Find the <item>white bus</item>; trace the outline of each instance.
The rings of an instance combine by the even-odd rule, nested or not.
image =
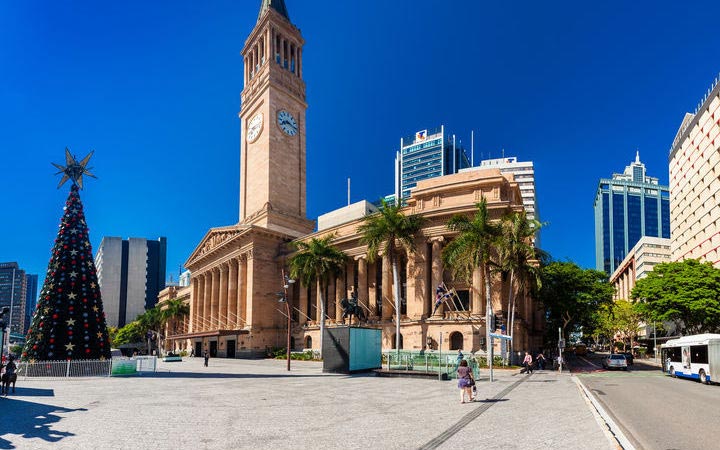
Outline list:
[[[698,380],[705,384],[712,382],[720,382],[720,334],[701,334],[682,337],[670,340],[661,346],[661,351],[663,366],[663,371],[674,377],[680,377]]]

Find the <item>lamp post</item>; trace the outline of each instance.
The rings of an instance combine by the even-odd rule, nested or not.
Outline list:
[[[290,278],[285,274],[284,269],[282,269],[283,292],[283,296],[280,300],[281,303],[285,303],[287,319],[287,339],[286,346],[287,366],[287,370],[290,371],[291,351],[291,314],[288,295],[288,289],[290,285],[295,283],[295,280]]]
[[[8,307],[3,307],[0,311],[0,365],[1,363],[4,352],[4,346],[6,335],[5,328],[6,330],[6,325],[3,318],[6,313],[10,310]]]

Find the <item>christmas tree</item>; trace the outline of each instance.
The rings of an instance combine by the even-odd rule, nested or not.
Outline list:
[[[105,359],[110,357],[110,346],[88,230],[79,194],[83,175],[94,176],[85,168],[92,153],[78,163],[66,148],[66,167],[56,165],[64,175],[58,188],[69,179],[73,182],[54,245],[35,314],[28,332],[22,358],[29,361],[92,359]]]

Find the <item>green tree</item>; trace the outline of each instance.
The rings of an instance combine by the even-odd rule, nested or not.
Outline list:
[[[116,345],[115,341],[119,330],[118,327],[113,326],[109,326],[107,327],[108,331],[108,336],[111,347],[115,349]]]
[[[190,307],[184,300],[175,298],[165,301],[161,306],[161,320],[163,327],[167,324],[171,325],[171,327],[173,334],[177,334],[177,326],[179,321],[190,314]]]
[[[458,233],[443,250],[442,257],[443,261],[451,270],[453,277],[463,279],[471,284],[473,272],[478,268],[484,273],[485,286],[486,322],[492,312],[491,299],[491,265],[495,264],[492,257],[496,255],[501,235],[501,226],[491,221],[486,201],[484,197],[477,205],[477,209],[472,217],[465,215],[454,215],[446,225],[449,229]],[[495,330],[491,330],[487,321],[486,338],[489,346],[489,333]]]
[[[591,269],[583,269],[571,262],[553,262],[541,268],[541,287],[537,298],[545,306],[547,327],[547,342],[557,342],[556,329],[561,328],[562,336],[566,337],[568,331],[582,331],[586,334],[591,335],[597,326],[598,312],[603,306],[611,304],[614,293],[614,288],[608,281],[607,275],[603,272]]]
[[[623,347],[626,351],[628,340],[631,348],[635,341],[639,332],[642,316],[636,305],[626,300],[616,300],[610,305],[604,307],[599,310],[596,333],[602,334],[612,340],[616,335],[620,335],[623,341]]]
[[[127,324],[119,329],[113,343],[114,346],[118,347],[124,344],[137,343],[142,342],[144,338],[144,332],[140,326],[140,322],[134,321]]]
[[[674,322],[677,330],[683,334],[711,333],[720,331],[720,270],[713,267],[711,263],[701,263],[696,260],[689,259],[684,261],[658,264],[645,278],[638,280],[631,293],[631,298],[638,303],[638,308],[648,321],[667,322]]]
[[[542,226],[539,221],[527,218],[526,211],[512,212],[504,216],[501,223],[502,238],[498,242],[498,261],[499,269],[509,277],[508,307],[509,323],[509,335],[514,336],[514,322],[516,307],[516,299],[515,292],[517,286],[518,295],[527,295],[527,287],[539,287],[541,283],[540,278],[540,268],[539,261],[542,257],[542,251],[536,248],[533,243],[533,238]],[[511,339],[509,349],[511,355],[513,352],[513,342]]]
[[[320,353],[322,359],[323,353],[323,340],[326,315],[324,294],[331,278],[337,276],[343,272],[347,256],[330,243],[335,236],[330,235],[323,238],[311,238],[310,242],[298,241],[291,243],[296,251],[288,260],[291,277],[300,280],[301,284],[308,287],[316,285],[318,302],[320,310]]]
[[[404,215],[399,201],[393,204],[388,203],[382,199],[379,212],[365,218],[364,223],[358,227],[358,232],[361,236],[361,243],[366,244],[368,248],[368,261],[373,262],[382,248],[382,255],[387,257],[392,268],[393,276],[395,313],[396,317],[396,327],[395,346],[398,352],[400,347],[400,321],[401,317],[400,300],[400,285],[398,265],[399,250],[403,248],[408,255],[415,250],[414,242],[415,237],[425,220],[419,215]]]

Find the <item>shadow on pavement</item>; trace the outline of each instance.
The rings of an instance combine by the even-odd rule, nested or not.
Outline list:
[[[12,396],[35,397],[54,397],[54,390],[52,389],[31,388],[25,387],[17,387],[15,392],[10,394],[10,399]]]
[[[88,410],[84,408],[72,409],[21,400],[16,400],[11,398],[0,400],[0,412],[2,416],[0,423],[0,449],[32,448],[30,444],[25,442],[14,442],[3,437],[11,433],[20,435],[20,439],[40,439],[47,442],[57,442],[66,437],[74,436],[74,433],[50,429],[52,425],[59,422],[63,418],[55,413],[65,413]]]
[[[143,378],[182,378],[205,379],[213,379],[232,378],[241,379],[280,378],[307,378],[324,377],[342,374],[296,374],[292,373],[274,374],[248,374],[226,373],[209,373],[187,372],[157,372],[153,373],[144,373],[140,376]]]
[[[473,403],[495,403],[508,401],[510,400],[506,398],[502,398],[500,399],[490,399],[478,400],[474,400]]]

